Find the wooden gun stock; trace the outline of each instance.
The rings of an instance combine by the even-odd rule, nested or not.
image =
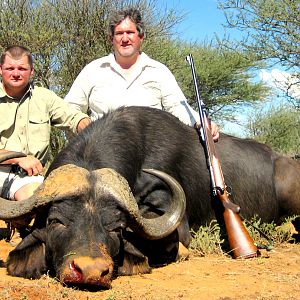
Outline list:
[[[229,193],[224,181],[223,175],[220,163],[217,157],[216,151],[211,133],[208,127],[209,126],[207,118],[204,120],[207,144],[207,153],[211,166],[211,174],[214,178],[214,184],[213,189],[214,196],[218,197],[222,204],[224,208],[223,216],[226,230],[228,238],[229,246],[232,252],[234,258],[251,258],[257,256],[257,248],[242,221],[239,215],[240,207],[230,201],[229,197]]]
[[[226,229],[228,238],[229,246],[232,251],[234,258],[252,258],[257,256],[257,247],[255,246],[253,241],[247,230],[241,220],[238,214],[232,210],[225,207],[223,215]]]

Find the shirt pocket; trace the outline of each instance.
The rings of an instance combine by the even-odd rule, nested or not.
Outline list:
[[[147,81],[143,83],[141,87],[136,87],[138,96],[139,95],[143,95],[143,99],[142,103],[144,103],[144,106],[148,106],[157,108],[162,109],[162,94],[160,86],[157,81]],[[140,91],[137,90],[140,89]]]
[[[35,141],[45,142],[49,142],[50,138],[50,131],[51,129],[50,120],[48,116],[30,116],[29,119],[29,138]]]

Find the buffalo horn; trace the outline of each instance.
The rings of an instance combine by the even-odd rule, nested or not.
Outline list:
[[[89,185],[87,181],[88,170],[70,164],[69,165],[65,165],[53,170],[40,186],[36,190],[33,196],[25,200],[19,201],[9,201],[0,197],[0,219],[5,220],[11,220],[22,216],[30,212],[39,207],[51,202],[83,194],[87,190]]]
[[[129,186],[127,180],[118,173],[112,169],[104,168],[95,171],[97,179],[97,183],[96,192],[100,198],[102,194],[111,194],[120,201],[120,205],[124,207],[129,213],[133,222],[132,229],[148,239],[160,239],[168,235],[176,229],[180,222],[185,212],[186,202],[184,191],[178,182],[172,177],[164,172],[152,169],[146,169],[142,171],[155,175],[165,181],[168,185],[173,195],[170,210],[163,215],[156,218],[150,219],[142,217],[139,211],[138,206]]]

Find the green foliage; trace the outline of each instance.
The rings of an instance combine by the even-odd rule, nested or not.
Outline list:
[[[241,47],[251,52],[256,55],[259,60],[268,60],[273,63],[278,62],[289,70],[294,70],[298,79],[298,84],[300,79],[299,66],[300,59],[299,55],[300,33],[300,20],[299,16],[300,6],[300,0],[244,0],[237,1],[233,0],[228,0],[224,1],[219,1],[219,7],[224,11],[227,21],[227,27],[237,29],[243,32],[248,37],[230,46],[233,47]],[[295,98],[293,103],[299,107],[300,105],[300,100]]]
[[[232,116],[232,111],[242,104],[258,101],[266,96],[268,90],[260,83],[252,83],[253,75],[250,71],[256,64],[253,56],[246,55],[242,53],[222,49],[216,45],[190,45],[172,39],[172,31],[183,18],[183,14],[172,9],[164,11],[158,9],[155,1],[118,1],[108,0],[102,1],[92,0],[88,1],[66,0],[34,1],[25,0],[4,2],[0,3],[1,13],[1,21],[0,44],[3,48],[12,43],[20,43],[32,49],[35,59],[36,79],[44,85],[54,90],[62,96],[66,94],[75,78],[83,67],[92,60],[107,54],[111,49],[111,44],[106,35],[107,25],[107,18],[111,10],[130,4],[134,4],[142,10],[145,19],[146,29],[146,38],[142,49],[151,56],[165,64],[171,69],[191,104],[195,107],[195,96],[189,67],[184,58],[191,51],[195,57],[195,62],[199,76],[198,80],[203,98],[211,114],[215,114],[216,118],[223,114],[228,118]],[[12,18],[16,22],[9,22]]]
[[[111,44],[107,37],[108,16],[112,10],[133,4],[142,11],[146,26],[146,38],[143,44],[143,50],[149,55],[167,65],[174,74],[190,104],[196,109],[194,88],[190,68],[185,60],[186,54],[193,53],[195,64],[197,69],[200,92],[212,118],[216,120],[225,119],[234,120],[234,113],[248,105],[264,99],[269,93],[267,88],[260,82],[255,82],[253,71],[259,66],[256,61],[256,56],[242,51],[229,50],[212,43],[206,45],[190,44],[173,38],[176,25],[182,21],[184,14],[174,9],[160,8],[156,1],[138,0],[119,1],[113,0],[79,0],[12,0],[0,2],[0,47],[4,48],[11,44],[18,43],[28,47],[32,52],[35,59],[35,81],[63,96],[67,93],[71,85],[84,66],[91,61],[107,54],[111,51]]]
[[[146,27],[146,38],[143,45],[143,50],[149,55],[167,65],[174,74],[188,99],[193,103],[195,98],[189,67],[184,58],[191,51],[195,57],[195,61],[199,75],[199,81],[202,95],[211,113],[218,113],[227,109],[233,103],[234,111],[239,104],[259,101],[266,96],[268,90],[259,83],[252,83],[253,75],[249,71],[256,66],[255,57],[238,52],[225,50],[215,45],[191,45],[172,39],[172,33],[176,25],[181,22],[184,17],[183,13],[170,9],[163,10],[158,8],[155,1],[137,1],[91,0],[87,1],[69,0],[29,1],[31,0],[13,1],[5,1],[0,3],[1,19],[0,44],[3,48],[13,43],[20,43],[30,48],[35,56],[36,79],[45,86],[54,90],[64,97],[74,80],[83,67],[92,60],[107,54],[111,51],[111,44],[107,37],[107,19],[111,10],[132,4],[140,8],[144,16]],[[10,22],[13,18],[14,22]]]
[[[299,19],[300,0],[295,0],[291,1],[287,0],[242,0],[238,1],[233,0],[219,1],[220,8],[223,9],[227,18],[227,26],[246,31],[249,35],[248,43],[244,43],[243,45],[259,54],[262,59],[273,58],[279,61],[290,68],[295,66],[299,66],[300,18]]]
[[[200,226],[200,227],[197,231],[191,230],[192,237],[193,237],[189,247],[192,251],[198,255],[203,256],[210,254],[222,254],[221,244],[225,241],[221,240],[220,233],[220,228],[216,220],[212,220],[207,226]]]
[[[278,226],[273,222],[269,223],[265,223],[261,221],[262,220],[255,215],[251,220],[246,222],[246,226],[251,236],[257,245],[265,246],[267,249],[271,249],[273,246],[277,246],[285,242],[289,242],[293,241],[293,235],[292,222],[300,216],[293,216],[286,218],[282,224]]]
[[[111,11],[129,5],[134,5],[142,11],[145,20],[147,37],[144,46],[151,56],[153,52],[165,54],[169,51],[160,42],[162,38],[171,37],[172,28],[182,19],[182,15],[172,10],[161,11],[157,8],[156,1],[136,0],[121,1],[111,0],[91,0],[87,1],[81,0],[11,0],[0,2],[0,47],[4,48],[12,44],[21,44],[32,50],[35,60],[36,79],[45,86],[64,96],[79,73],[86,64],[95,59],[108,54],[111,50],[111,43],[107,37],[108,16]]]
[[[234,120],[234,114],[245,109],[245,106],[264,100],[269,94],[269,89],[261,82],[254,82],[255,75],[253,71],[259,66],[254,57],[241,51],[234,51],[211,45],[203,45],[201,46],[193,46],[190,51],[192,51],[197,72],[198,77],[197,79],[201,96],[209,111],[210,115],[217,119],[221,119]],[[194,86],[190,75],[184,77],[185,94],[190,99],[195,99]]]
[[[40,6],[40,1],[16,0],[12,0],[8,1],[1,1],[0,4],[0,44],[2,48],[4,48],[12,44],[21,44],[33,50],[33,54],[35,58],[35,63],[36,77],[44,86],[49,87],[52,70],[54,67],[52,59],[55,47],[59,44],[60,37],[60,33],[55,31],[55,28],[48,23],[52,20],[51,19],[44,8]]]
[[[117,298],[116,294],[114,291],[112,292],[111,293],[105,300],[116,300]]]
[[[275,247],[283,243],[293,241],[293,234],[294,232],[292,224],[293,221],[300,217],[300,216],[293,216],[286,218],[280,226],[277,226],[274,222],[268,223],[263,222],[255,215],[252,219],[243,222],[248,231],[258,248],[263,248],[267,250],[271,250]],[[221,233],[220,228],[216,220],[212,220],[207,226],[201,226],[197,231],[191,230],[192,238],[190,245],[190,250],[197,255],[204,256],[211,254],[224,254],[222,248],[224,241],[221,237]]]
[[[66,145],[67,141],[66,134],[64,131],[54,127],[52,127],[50,137],[50,145],[49,162],[51,162],[61,149]]]
[[[59,88],[59,94],[65,95],[78,74],[84,66],[94,59],[105,55],[110,49],[110,44],[106,36],[107,20],[107,14],[112,9],[113,1],[102,1],[92,0],[88,1],[66,0],[50,0],[49,3],[50,14],[55,17],[55,25],[56,31],[60,33],[64,38],[60,41],[59,48],[56,49],[53,59],[57,61],[57,67],[54,71],[56,79],[56,84]]]
[[[250,118],[248,125],[249,132],[251,137],[263,143],[266,143],[276,151],[286,155],[294,156],[300,153],[300,146],[299,142],[300,138],[300,115],[298,110],[291,108],[281,106],[281,107],[269,109],[266,113],[262,113],[259,111]]]

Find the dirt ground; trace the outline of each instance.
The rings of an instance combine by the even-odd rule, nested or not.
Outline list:
[[[97,299],[116,300],[141,299],[146,300],[154,299],[164,300],[169,299],[222,300],[239,299],[248,300],[257,299],[261,300],[300,299],[300,244],[285,244],[269,252],[263,250],[259,258],[244,260],[234,260],[225,256],[191,257],[187,260],[152,270],[152,274],[133,276],[120,277],[114,280],[110,290],[93,292],[89,291],[81,291],[63,286],[54,279],[46,276],[38,280],[28,280],[7,275],[4,263],[9,252],[14,247],[1,237],[5,231],[5,225],[0,222],[0,299],[17,299],[28,300],[35,299],[44,300],[69,299],[88,300]]]

